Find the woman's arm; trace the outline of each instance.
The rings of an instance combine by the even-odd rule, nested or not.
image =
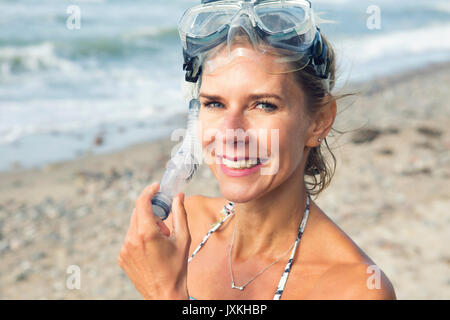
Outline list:
[[[180,194],[174,197],[172,215],[172,233],[167,227],[162,220],[154,215],[151,206],[151,200],[159,188],[159,183],[154,183],[143,191],[136,201],[136,207],[133,211],[128,232],[118,258],[118,264],[126,273],[137,289],[145,299],[189,299],[189,294],[187,288],[187,260],[191,239],[184,204],[184,194]]]

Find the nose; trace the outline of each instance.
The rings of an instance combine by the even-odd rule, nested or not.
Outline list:
[[[234,109],[230,109],[224,116],[222,124],[219,131],[219,139],[222,144],[230,146],[233,146],[237,144],[243,144],[248,143],[248,135],[246,134],[248,125],[245,116],[241,110],[237,108],[233,110]]]

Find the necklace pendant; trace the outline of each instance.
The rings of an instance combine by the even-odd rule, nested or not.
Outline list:
[[[238,289],[242,291],[244,288],[243,286],[235,286],[234,281],[232,284],[232,288],[234,289]]]

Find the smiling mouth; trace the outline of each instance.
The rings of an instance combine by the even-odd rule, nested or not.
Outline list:
[[[222,164],[226,167],[232,169],[247,169],[252,168],[259,165],[267,163],[269,161],[266,159],[254,158],[250,158],[248,157],[244,158],[240,157],[239,160],[233,160],[230,159],[224,156],[217,156],[217,157],[221,164]],[[238,157],[235,157],[235,159],[238,159]]]
[[[222,158],[222,164],[231,169],[248,169],[258,165],[262,163],[257,159],[252,159],[235,161],[227,159],[228,158]]]

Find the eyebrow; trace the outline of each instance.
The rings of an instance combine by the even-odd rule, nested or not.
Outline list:
[[[248,99],[251,100],[256,100],[266,98],[274,98],[280,101],[284,101],[279,95],[270,93],[265,93],[267,94],[253,94],[248,96]],[[216,101],[224,100],[224,98],[222,96],[218,95],[213,95],[202,93],[200,93],[199,97],[202,97],[211,100],[218,100]]]

